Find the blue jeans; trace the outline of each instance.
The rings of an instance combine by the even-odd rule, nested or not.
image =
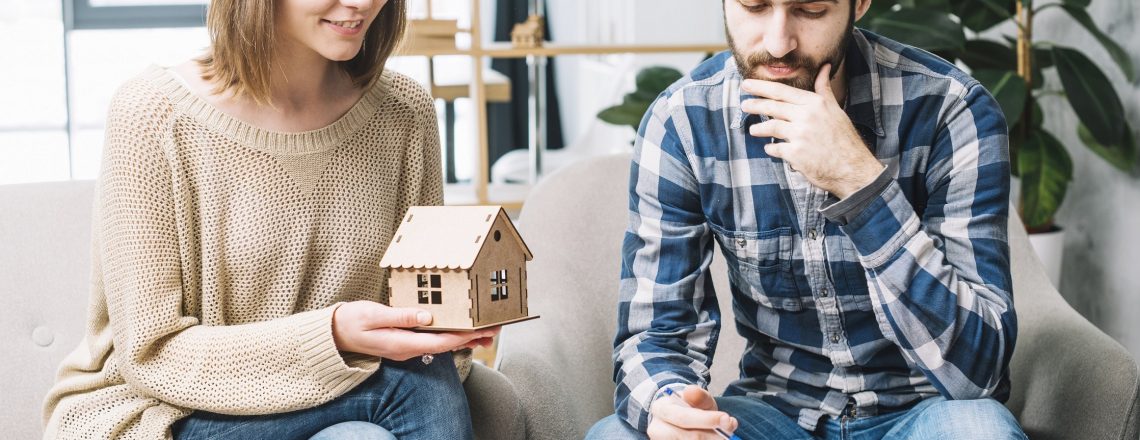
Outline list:
[[[473,439],[472,427],[465,393],[454,366],[451,353],[437,355],[431,364],[425,366],[418,357],[401,363],[385,360],[379,370],[351,391],[323,405],[293,412],[258,416],[234,416],[198,411],[179,421],[172,428],[176,440],[235,439],[305,440],[310,439],[408,440],[421,439]]]
[[[942,397],[929,398],[908,410],[863,418],[849,419],[825,418],[814,432],[809,432],[770,405],[756,398],[735,396],[716,398],[718,408],[737,418],[740,425],[735,433],[743,440],[954,440],[962,439],[981,440],[1027,440],[1026,436],[1011,413],[1003,405],[992,399],[970,400],[947,400]],[[646,435],[636,431],[614,414],[596,423],[586,436],[587,440],[618,439],[646,439]]]

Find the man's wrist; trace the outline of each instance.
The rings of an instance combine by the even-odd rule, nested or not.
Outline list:
[[[859,171],[855,173],[853,177],[841,181],[837,187],[832,193],[840,200],[846,199],[855,193],[876,181],[886,167],[876,160],[871,160],[867,165],[859,167]]]

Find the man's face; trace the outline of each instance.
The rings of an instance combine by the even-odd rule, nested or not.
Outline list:
[[[852,32],[855,15],[855,6],[852,0],[724,0],[727,38],[741,73],[744,78],[775,81],[806,90],[813,90],[815,78],[823,64],[832,63],[832,77],[839,70]]]

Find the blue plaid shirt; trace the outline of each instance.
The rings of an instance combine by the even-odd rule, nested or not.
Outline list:
[[[846,112],[874,155],[887,167],[880,179],[842,202],[817,187],[762,148],[771,139],[749,136],[746,129],[765,118],[741,112],[741,76],[730,53],[717,54],[663,93],[643,120],[635,146],[630,179],[630,220],[623,244],[618,330],[614,349],[617,415],[644,432],[650,405],[667,386],[706,385],[722,319],[708,269],[715,245],[727,259],[737,329],[749,342],[740,363],[741,375],[725,393],[760,398],[812,431],[824,416],[838,417],[849,404],[860,417],[904,409],[938,394],[950,399],[1007,398],[1007,368],[1016,337],[1007,238],[1009,170],[1006,123],[997,102],[976,80],[934,55],[857,28],[846,55],[848,86]]]

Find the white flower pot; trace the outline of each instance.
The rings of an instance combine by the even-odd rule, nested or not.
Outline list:
[[[1057,228],[1055,231],[1029,234],[1029,240],[1036,253],[1041,261],[1050,280],[1054,286],[1059,289],[1060,285],[1061,269],[1063,256],[1064,236],[1064,229]]]

